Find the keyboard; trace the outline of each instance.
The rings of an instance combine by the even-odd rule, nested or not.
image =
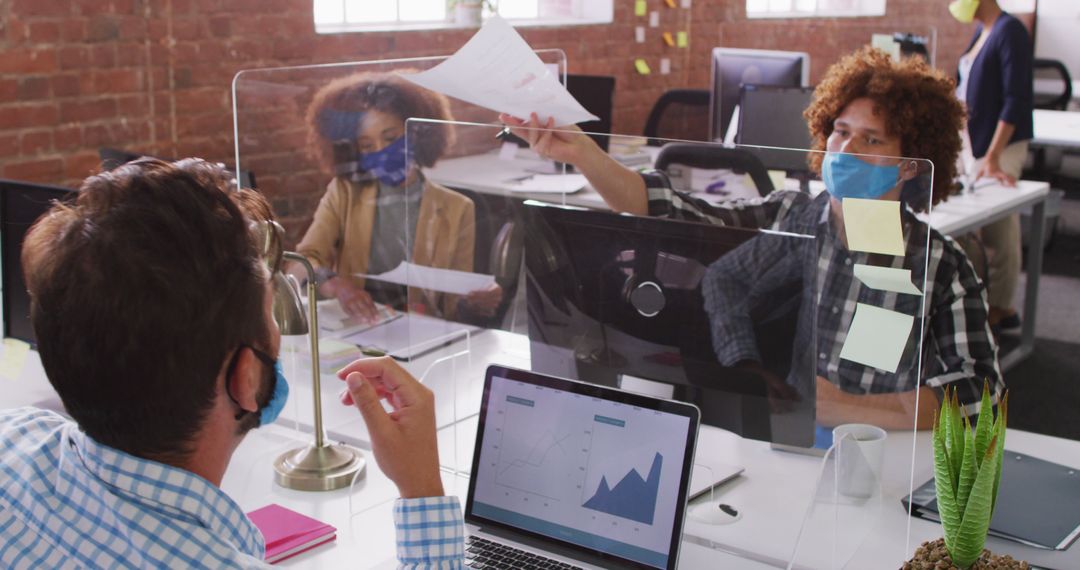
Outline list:
[[[483,538],[468,535],[466,539],[466,567],[476,570],[570,570],[584,570],[580,567],[551,559],[529,552],[511,547]]]

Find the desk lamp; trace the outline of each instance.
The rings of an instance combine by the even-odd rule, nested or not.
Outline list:
[[[315,440],[313,444],[285,452],[274,461],[275,482],[286,488],[305,491],[329,491],[349,486],[357,475],[363,476],[366,464],[361,451],[343,444],[331,445],[325,441],[322,418],[319,355],[316,281],[313,267],[307,259],[299,253],[282,251],[281,238],[284,230],[275,222],[270,222],[264,234],[264,253],[268,259],[286,259],[298,262],[306,269],[307,277],[308,316],[304,318],[302,303],[297,290],[280,270],[273,273],[273,313],[282,335],[302,335],[310,333],[311,369],[312,376]]]

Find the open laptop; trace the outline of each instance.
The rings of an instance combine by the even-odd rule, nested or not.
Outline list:
[[[582,568],[646,568],[675,569],[677,564],[700,414],[696,406],[495,365],[487,369],[466,507],[468,567],[477,569]]]

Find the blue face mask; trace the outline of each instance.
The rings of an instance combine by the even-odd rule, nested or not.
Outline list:
[[[269,402],[259,410],[259,425],[262,426],[273,423],[278,417],[286,404],[289,394],[289,384],[284,374],[280,360],[275,360],[273,367],[275,376],[274,381],[275,382],[272,396]]]
[[[386,147],[378,151],[360,154],[360,167],[388,186],[399,186],[406,180],[408,160],[404,135]]]
[[[278,418],[288,399],[289,391],[288,382],[284,375],[280,360],[275,360],[262,351],[248,345],[244,345],[251,349],[256,356],[265,366],[272,367],[274,385],[271,397],[267,404],[259,409],[259,427],[272,423]],[[231,377],[236,361],[235,355],[226,375]],[[227,394],[231,400],[239,406],[238,402],[227,389]],[[242,411],[235,416],[239,421],[247,412]]]
[[[850,198],[875,199],[879,198],[897,185],[899,177],[899,166],[879,166],[868,163],[853,155],[827,152],[822,164],[822,177],[829,193],[837,199]]]

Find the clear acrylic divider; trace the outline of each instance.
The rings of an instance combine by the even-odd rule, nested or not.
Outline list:
[[[397,305],[392,285],[375,296],[372,319],[356,306],[356,296],[365,297],[362,274],[385,273],[388,259],[412,259],[388,248],[373,254],[370,243],[384,244],[388,235],[407,240],[400,227],[390,222],[378,227],[372,216],[380,197],[395,201],[391,193],[355,195],[357,181],[364,176],[359,153],[389,143],[390,129],[403,139],[406,117],[449,118],[490,121],[498,117],[494,111],[432,93],[402,79],[399,75],[433,68],[449,56],[426,57],[247,70],[237,73],[232,83],[237,176],[243,185],[254,187],[268,198],[278,219],[286,229],[285,250],[302,252],[315,267],[321,291],[318,304],[323,423],[327,439],[369,449],[368,434],[359,413],[338,401],[344,386],[335,373],[357,357],[382,353],[400,358],[404,367],[419,378],[430,363],[450,353],[479,328],[447,325],[437,334],[413,343],[414,319],[437,315],[413,315],[407,302]],[[313,431],[309,341],[306,337],[285,337],[282,351],[292,385],[291,400],[278,422],[309,434]],[[567,64],[563,50],[548,49],[535,51],[553,74],[565,80]],[[376,141],[361,138],[361,127],[372,109],[387,115]],[[335,294],[324,284],[336,277],[352,285]],[[303,284],[308,278],[298,265],[289,271]],[[453,152],[453,141],[447,141],[441,152]],[[448,417],[440,410],[444,425],[457,421]],[[384,266],[369,266],[376,257]],[[364,259],[344,261],[351,255]]]
[[[523,140],[554,140],[542,156],[527,148],[504,154],[495,142],[504,125],[415,119],[408,120],[406,157],[423,179],[422,196],[405,223],[419,237],[426,213],[423,203],[448,190],[468,199],[474,224],[458,224],[475,246],[472,265],[456,267],[466,275],[443,274],[461,287],[451,321],[478,326],[469,356],[474,373],[453,376],[481,383],[483,368],[516,355],[535,371],[696,403],[704,414],[694,469],[704,477],[720,480],[741,467],[743,474],[702,494],[689,504],[684,530],[687,541],[780,567],[833,568],[884,561],[899,566],[915,548],[907,539],[908,517],[899,500],[929,476],[928,433],[913,428],[929,426],[937,393],[921,384],[923,378],[943,375],[936,352],[947,343],[923,344],[929,329],[922,292],[935,285],[926,279],[929,232],[918,216],[930,209],[934,167],[926,160],[676,141],[644,149],[650,164],[630,167],[585,141],[585,137],[610,136],[609,148],[624,148],[638,137],[584,133],[571,129],[513,129]],[[426,136],[447,129],[462,143],[455,154],[428,166],[414,163]],[[497,316],[484,320],[469,303],[470,291],[494,280],[500,288]],[[416,264],[412,286],[451,290],[447,282],[435,284],[423,264]],[[558,161],[572,165],[565,176],[532,165]],[[820,180],[821,163],[829,163],[833,190]],[[463,239],[450,231],[433,243]],[[831,445],[832,428],[848,429]],[[467,415],[475,418],[480,389]],[[525,331],[506,324],[525,322]],[[883,544],[881,528],[891,529]]]

